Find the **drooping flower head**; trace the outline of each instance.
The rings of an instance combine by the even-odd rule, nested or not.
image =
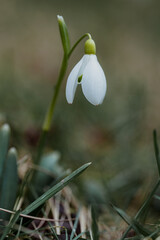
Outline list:
[[[76,90],[78,84],[81,84],[82,90],[84,95],[89,102],[94,105],[98,105],[102,103],[106,93],[107,87],[106,78],[102,68],[101,67],[97,59],[96,54],[96,47],[94,42],[93,39],[89,38],[85,43],[85,54],[82,58],[75,66],[69,75],[68,80],[67,78],[66,93],[66,98],[68,103],[73,103],[74,98]]]

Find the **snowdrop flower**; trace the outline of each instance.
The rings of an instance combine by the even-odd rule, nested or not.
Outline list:
[[[81,84],[82,90],[84,95],[89,102],[94,105],[98,105],[102,103],[106,93],[107,87],[106,78],[102,68],[101,67],[99,63],[95,54],[96,54],[96,49],[94,41],[90,38],[85,43],[85,54],[82,58],[75,66],[71,72],[67,80],[66,91],[66,96],[67,102],[71,104],[73,102],[76,90],[78,84]]]

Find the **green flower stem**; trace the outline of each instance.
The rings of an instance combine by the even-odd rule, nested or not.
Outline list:
[[[57,83],[55,87],[55,89],[52,100],[49,107],[48,111],[46,115],[42,129],[44,131],[49,131],[50,129],[52,118],[55,107],[56,102],[59,92],[62,81],[66,72],[66,71],[68,64],[68,57],[64,55],[61,67],[60,72]]]
[[[49,107],[47,112],[45,118],[42,128],[42,130],[38,146],[37,155],[34,161],[35,164],[38,164],[41,158],[45,144],[46,138],[51,126],[51,124],[54,112],[55,106],[58,96],[61,85],[62,82],[66,72],[68,64],[68,61],[72,53],[79,43],[86,37],[87,37],[90,39],[91,39],[91,35],[88,33],[86,33],[75,43],[71,49],[68,54],[64,52],[64,55],[60,71],[56,86],[55,87],[54,93]]]
[[[39,142],[38,148],[37,155],[35,159],[35,164],[38,164],[40,160],[43,153],[43,151],[47,135],[50,129],[53,115],[55,107],[55,106],[59,92],[61,84],[67,69],[68,63],[68,58],[64,53],[64,55],[60,71],[56,86],[55,87],[54,92],[50,105],[46,114],[42,128],[42,130]]]
[[[68,59],[72,53],[79,43],[86,37],[89,37],[87,38],[92,39],[91,34],[87,33],[85,34],[75,43],[71,49],[68,54]]]

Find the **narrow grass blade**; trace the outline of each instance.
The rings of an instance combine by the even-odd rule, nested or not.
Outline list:
[[[142,218],[143,215],[148,208],[151,201],[151,200],[160,184],[160,178],[149,195],[147,199],[146,199],[141,207],[134,218],[137,220],[138,218],[138,220]],[[129,226],[124,233],[121,239],[122,240],[124,240],[127,235],[127,234],[132,228],[132,226]]]
[[[76,217],[73,227],[70,237],[70,240],[72,240],[76,232],[76,231],[78,224],[79,217],[80,213],[80,210],[79,210]]]
[[[123,235],[120,240],[122,240],[126,239],[126,237],[129,232],[132,228],[132,226],[129,226],[123,234]]]
[[[132,221],[134,225],[135,226],[136,226],[138,230],[142,235],[147,236],[152,233],[151,232],[151,231],[146,228],[140,223],[135,219],[132,220]]]
[[[92,205],[91,210],[92,224],[92,234],[93,240],[98,240],[99,238],[99,233],[98,226],[96,218],[95,210],[94,209]]]
[[[53,226],[49,221],[48,224],[50,227],[50,229],[55,239],[55,240],[59,240],[58,236]]]
[[[125,222],[133,228],[138,235],[143,234],[141,235],[148,236],[150,233],[150,231],[142,226],[140,223],[138,223],[136,219],[132,219],[128,216],[127,215],[123,210],[118,208],[114,206],[112,206],[113,208]]]
[[[140,237],[138,236],[133,236],[135,237],[125,238],[125,240],[140,240]],[[142,237],[141,239],[143,239]],[[149,239],[148,238],[148,240],[149,240]]]
[[[18,219],[20,215],[20,212],[22,211],[18,210],[14,215],[12,219],[8,225],[5,229],[1,238],[0,239],[0,240],[4,240],[5,239],[7,235],[13,227],[16,222]]]
[[[11,148],[8,153],[8,154],[4,170],[3,177],[2,188],[2,192],[0,196],[0,207],[3,208],[10,210],[13,210],[14,205],[16,200],[16,196],[18,187],[18,182],[17,163],[17,153],[15,148]],[[10,216],[8,213],[4,212],[0,212],[0,218],[7,220],[11,217]]]
[[[61,181],[46,192],[33,202],[27,207],[22,211],[22,213],[27,215],[28,214],[40,206],[44,203],[50,198],[60,191],[61,190],[75,178],[80,175],[83,171],[87,169],[91,163],[86,163],[88,164],[85,164],[76,170],[68,176]]]
[[[143,204],[137,213],[135,217],[136,219],[140,219],[148,208],[149,208],[149,203],[150,205],[151,200],[160,184],[160,178],[158,181],[151,192],[147,198],[144,202]]]
[[[68,232],[66,228],[65,231],[65,240],[68,240]]]
[[[113,205],[111,205],[112,207],[123,220],[134,229],[137,234],[140,235],[140,233],[136,226],[134,225],[129,216],[127,216],[127,215],[122,209],[118,208]]]
[[[7,154],[9,141],[10,133],[10,128],[8,124],[5,124],[1,127],[0,132],[0,185],[2,181],[2,177],[4,166],[5,161]]]
[[[148,208],[151,200],[156,191],[160,184],[160,180],[159,179],[152,191],[149,195],[145,202],[144,202],[142,206],[137,213],[135,217],[135,219],[141,219],[145,212]],[[153,137],[154,143],[155,153],[159,174],[160,176],[160,161],[159,150],[157,140],[157,134],[155,129],[153,132]],[[124,240],[127,234],[131,229],[133,227],[129,226],[126,230],[121,239],[122,240]]]
[[[53,226],[49,221],[48,224],[50,228],[50,230],[55,240],[59,240],[58,236]],[[46,214],[43,208],[41,210],[44,216],[46,216]]]
[[[18,198],[17,196],[16,202],[14,208],[15,212],[17,209],[17,207],[19,203],[21,198],[23,197],[25,193],[25,189],[27,185],[28,181],[29,183],[29,178],[31,174],[31,170],[28,170],[25,175],[21,184],[19,187],[17,194]]]
[[[16,235],[16,239],[19,239],[19,237],[22,225],[23,219],[21,216],[20,221],[20,222],[18,230]]]
[[[160,200],[160,196],[156,195],[154,195],[154,197],[155,199]]]
[[[154,238],[158,239],[155,237],[158,237],[160,232],[160,228],[157,229],[148,236],[151,238],[153,238],[156,239]]]
[[[157,136],[156,130],[154,130],[153,133],[153,139],[154,143],[155,155],[158,169],[159,175],[160,177],[160,160],[159,149],[158,145]]]
[[[85,234],[87,233],[85,232],[83,232],[79,234],[72,240],[74,240],[81,239],[86,240],[88,239],[80,238],[80,237]]]

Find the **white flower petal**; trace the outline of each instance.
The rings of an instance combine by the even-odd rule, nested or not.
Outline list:
[[[78,77],[81,77],[79,76],[83,75],[83,73],[89,61],[90,57],[90,55],[86,54],[85,54],[82,59],[82,63],[78,73]]]
[[[67,80],[66,89],[66,96],[67,102],[71,104],[73,101],[76,89],[78,83],[77,82],[78,75],[81,65],[82,65],[83,57],[82,58],[75,66],[72,70]]]
[[[106,93],[107,87],[106,77],[105,76],[103,70],[100,65],[97,59],[96,55],[90,55],[90,58],[86,67],[83,73],[83,76],[81,84],[82,84],[82,90],[84,94],[88,101],[94,105],[98,105],[102,103]]]

